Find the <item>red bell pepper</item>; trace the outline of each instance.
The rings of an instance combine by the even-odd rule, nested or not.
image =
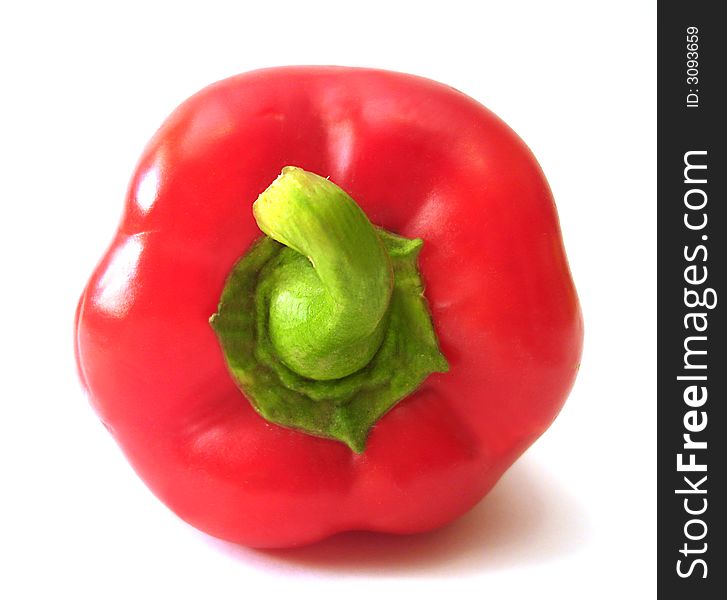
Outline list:
[[[343,530],[360,529],[399,533],[426,531],[449,522],[476,504],[512,463],[553,421],[574,382],[582,349],[582,317],[563,248],[555,207],[547,182],[529,149],[504,123],[474,100],[447,86],[413,76],[375,70],[328,67],[290,67],[251,72],[216,83],[187,100],[167,120],[145,149],[130,185],[118,233],[84,290],[76,316],[76,353],[81,379],[99,416],[150,489],[183,519],[214,536],[255,547],[280,547],[306,544]]]

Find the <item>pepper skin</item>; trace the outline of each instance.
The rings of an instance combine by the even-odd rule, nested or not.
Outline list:
[[[213,84],[180,105],[147,145],[132,179],[118,233],[86,286],[77,310],[75,345],[80,377],[95,410],[149,488],[182,519],[214,536],[253,547],[285,547],[306,544],[347,529],[408,533],[433,529],[455,519],[478,502],[519,455],[543,433],[558,413],[574,381],[580,359],[583,331],[580,309],[563,248],[555,206],[544,175],[528,148],[502,121],[478,103],[450,87],[418,77],[384,71],[335,67],[287,67],[250,72]],[[219,343],[209,323],[230,270],[261,234],[253,218],[252,203],[287,164],[328,177],[355,198],[372,223],[396,234],[424,240],[419,266],[440,348],[449,363],[448,373],[434,373],[374,425],[362,453],[353,453],[345,444],[269,423],[255,412],[228,372]]]

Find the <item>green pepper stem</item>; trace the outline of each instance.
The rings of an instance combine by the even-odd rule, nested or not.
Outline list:
[[[254,216],[262,232],[292,250],[278,264],[269,299],[269,332],[272,343],[281,361],[301,376],[317,380],[330,380],[344,377],[366,366],[379,348],[385,331],[387,311],[393,289],[393,275],[390,260],[376,231],[364,213],[348,194],[329,180],[296,167],[285,167],[280,175],[259,197],[253,205]]]

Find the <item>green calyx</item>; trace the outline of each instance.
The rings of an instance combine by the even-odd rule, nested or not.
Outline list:
[[[417,257],[423,241],[404,238],[374,227],[357,204],[340,188],[326,178],[288,166],[252,206],[256,221],[266,236],[258,240],[235,265],[223,289],[217,313],[210,318],[233,377],[258,412],[269,421],[319,436],[341,440],[356,452],[362,452],[371,426],[400,400],[412,392],[431,372],[444,372],[449,367],[438,347],[417,267]]]

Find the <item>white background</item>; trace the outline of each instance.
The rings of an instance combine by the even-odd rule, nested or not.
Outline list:
[[[1,387],[0,392],[0,596],[4,598],[130,598],[357,597],[442,596],[505,598],[649,598],[655,596],[655,162],[656,2],[613,1],[600,8],[585,2],[365,2],[208,2],[4,3],[0,11],[0,251]],[[149,137],[177,104],[207,83],[248,69],[286,64],[334,64],[372,66],[415,73],[451,84],[493,109],[525,139],[542,164],[558,203],[565,240],[585,316],[586,342],[581,374],[561,416],[480,505],[454,525],[433,534],[404,538],[351,534],[295,551],[259,552],[213,540],[177,519],[144,488],[91,410],[76,380],[72,351],[72,313],[86,279],[112,236],[135,161]]]

